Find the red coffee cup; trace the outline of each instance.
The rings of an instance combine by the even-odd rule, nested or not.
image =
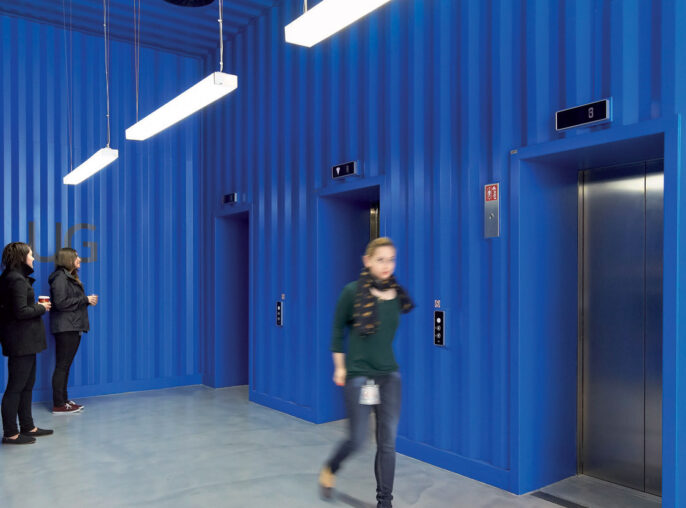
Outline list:
[[[50,297],[48,296],[39,296],[38,298],[38,302],[41,303],[49,303],[50,301]]]

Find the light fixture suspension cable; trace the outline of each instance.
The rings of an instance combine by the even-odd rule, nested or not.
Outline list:
[[[136,105],[136,121],[139,121],[139,105],[140,71],[139,73],[140,65],[140,33],[141,11],[141,0],[133,0],[134,6],[134,64]]]
[[[219,17],[218,21],[219,25],[220,41],[220,65],[219,71],[222,72],[223,70],[223,0],[218,0],[219,10]]]
[[[103,30],[105,54],[105,66],[106,88],[107,112],[106,116],[107,118],[107,147],[110,147],[111,134],[110,129],[110,108],[109,85],[109,53],[108,26],[108,15],[107,0],[103,0],[103,17],[104,21],[103,26]]]
[[[223,72],[224,62],[223,17],[223,10],[224,0],[218,0],[219,15],[218,19],[219,27],[219,69],[212,72],[206,77],[171,100],[126,129],[125,134],[127,140],[143,141],[178,123],[185,118],[213,103],[235,90],[238,86],[238,76]],[[171,0],[175,2],[181,0]]]
[[[72,99],[71,72],[69,70],[73,68],[72,33],[72,4],[70,0],[69,17],[69,29],[67,32],[66,10],[65,0],[62,0],[63,18],[63,29],[65,69],[66,89],[67,120],[69,168],[73,168],[73,135],[72,118],[73,114]],[[69,38],[67,40],[67,34],[69,34]]]

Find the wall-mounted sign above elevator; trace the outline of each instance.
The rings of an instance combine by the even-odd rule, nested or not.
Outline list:
[[[332,167],[332,178],[335,180],[344,178],[350,176],[356,175],[360,175],[360,165],[359,161],[353,161],[340,164]]]
[[[238,193],[233,193],[227,194],[223,196],[223,202],[224,204],[228,204],[237,203],[238,201]]]
[[[557,131],[563,130],[575,127],[584,126],[611,121],[611,99],[604,99],[599,101],[570,108],[556,112],[555,118]]]
[[[499,183],[492,183],[484,186],[484,238],[490,238],[499,237],[500,233],[499,228],[499,210],[500,196]]]

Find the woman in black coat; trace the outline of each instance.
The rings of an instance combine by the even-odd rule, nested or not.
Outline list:
[[[53,414],[72,414],[82,410],[83,406],[76,403],[68,397],[67,388],[69,372],[80,343],[82,334],[89,331],[88,305],[97,305],[97,295],[86,296],[83,285],[78,275],[81,260],[75,250],[71,248],[61,248],[56,255],[56,267],[54,272],[50,275],[49,280],[53,310],[51,314],[51,332],[55,335],[56,353],[56,364],[52,380],[53,392]]]
[[[4,270],[0,276],[0,337],[3,355],[8,356],[8,377],[7,386],[2,400],[3,444],[29,444],[35,442],[35,436],[42,436],[52,434],[52,430],[39,429],[34,425],[31,408],[32,394],[36,373],[36,354],[47,348],[45,329],[41,316],[51,308],[50,302],[36,303],[32,285],[36,280],[30,277],[33,272],[33,258],[31,248],[25,243],[15,242],[7,245],[2,252],[2,263]],[[21,432],[17,426],[18,416]]]

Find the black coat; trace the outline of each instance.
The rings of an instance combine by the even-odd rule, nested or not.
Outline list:
[[[89,331],[89,324],[88,309],[89,302],[83,287],[75,277],[67,270],[59,267],[49,277],[52,307],[50,313],[51,333],[56,333],[76,331],[83,332]]]
[[[45,327],[41,317],[46,311],[45,307],[35,302],[35,295],[32,285],[35,281],[30,275],[34,272],[28,265],[24,265],[21,271],[13,270],[5,270],[0,277],[0,339],[2,343],[2,351],[4,356],[21,356],[39,353],[47,348]]]

